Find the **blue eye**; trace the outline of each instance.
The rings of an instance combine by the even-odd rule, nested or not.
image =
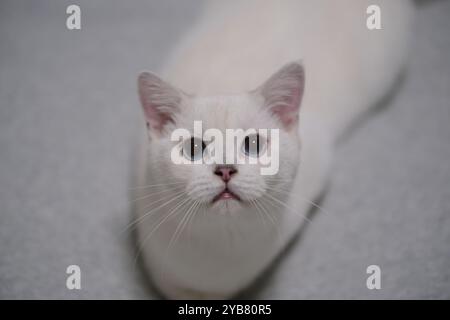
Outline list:
[[[243,142],[242,146],[242,150],[245,155],[255,157],[259,157],[262,152],[263,152],[265,147],[265,143],[261,137],[257,134],[253,134],[246,136]]]
[[[206,144],[202,141],[204,140],[197,138],[193,137],[189,139],[187,139],[183,142],[182,151],[183,155],[189,160],[191,161],[195,161],[200,159],[203,157],[203,153],[206,147]]]

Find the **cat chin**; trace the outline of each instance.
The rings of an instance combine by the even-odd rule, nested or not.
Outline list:
[[[243,204],[241,200],[233,199],[224,199],[213,202],[211,205],[211,209],[218,212],[220,214],[231,213],[236,212],[242,209],[243,208]]]

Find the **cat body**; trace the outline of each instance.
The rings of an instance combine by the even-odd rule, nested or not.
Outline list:
[[[230,298],[253,282],[270,264],[304,223],[311,204],[324,188],[332,163],[332,154],[335,141],[355,118],[375,104],[392,86],[405,60],[413,7],[407,0],[380,1],[382,30],[369,30],[366,25],[368,1],[249,1],[208,2],[198,21],[174,50],[161,74],[164,80],[153,74],[143,73],[139,79],[139,93],[148,125],[137,174],[141,195],[150,189],[160,194],[137,202],[137,226],[141,253],[146,267],[158,289],[168,298]],[[261,176],[257,165],[235,165],[231,179],[227,168],[210,165],[178,165],[171,162],[170,153],[177,144],[169,139],[172,131],[179,127],[191,130],[195,120],[200,120],[205,128],[216,128],[224,132],[227,128],[257,128],[279,129],[280,167],[275,176]],[[226,186],[233,197],[215,200]],[[267,146],[274,142],[267,139]]]

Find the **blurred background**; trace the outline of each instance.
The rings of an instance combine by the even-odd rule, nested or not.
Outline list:
[[[131,220],[129,192],[133,156],[138,134],[143,124],[136,89],[136,75],[143,69],[158,71],[171,49],[194,21],[203,3],[199,0],[119,1],[10,1],[0,0],[0,299],[158,298],[138,265],[133,265],[136,252],[133,235],[121,232]],[[363,299],[450,298],[450,1],[419,1],[408,71],[395,93],[373,116],[362,122],[338,148],[331,185],[321,205],[332,214],[315,214],[313,221],[293,244],[282,261],[242,297],[251,298],[294,299]],[[67,290],[66,285],[66,267],[73,264],[81,267],[81,290]],[[81,30],[68,30],[66,9],[71,3],[81,6]],[[381,290],[368,290],[366,268],[373,263],[381,267]]]

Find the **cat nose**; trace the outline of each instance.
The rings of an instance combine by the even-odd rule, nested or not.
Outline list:
[[[220,165],[215,168],[214,174],[220,176],[224,182],[228,182],[233,174],[237,173],[237,169],[233,166],[227,165]]]

